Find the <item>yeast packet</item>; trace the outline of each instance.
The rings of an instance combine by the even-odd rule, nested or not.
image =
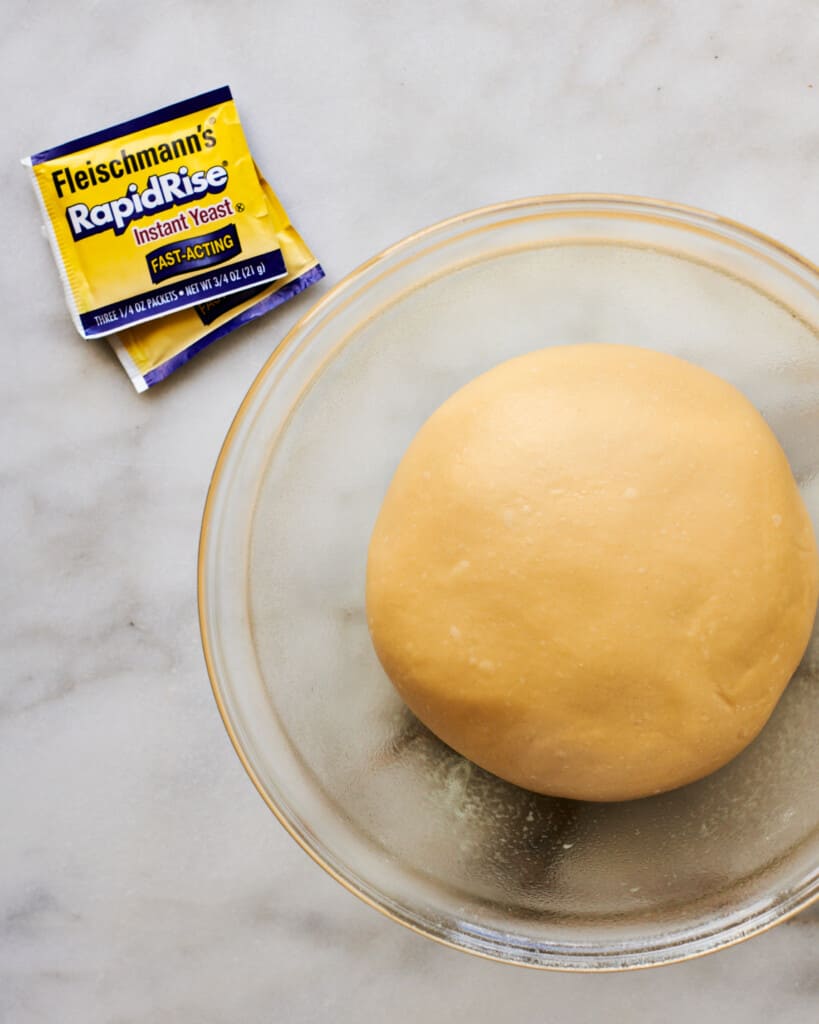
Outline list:
[[[81,335],[87,338],[106,335],[250,288],[264,287],[288,274],[272,211],[255,168],[229,87],[223,87],[41,152],[24,160],[30,171],[74,322]]]

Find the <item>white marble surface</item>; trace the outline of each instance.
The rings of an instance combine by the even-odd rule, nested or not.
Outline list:
[[[819,64],[819,7],[811,0],[689,0],[378,4],[361,0],[258,3],[173,2],[48,4],[6,0],[0,46],[3,97],[3,324],[0,626],[4,655],[0,703],[0,1022],[82,1024],[464,1020],[711,1022],[806,1024],[819,1016],[819,912],[814,910],[740,947],[688,964],[621,976],[547,975],[489,964],[439,947],[390,923],[343,891],[295,846],[255,794],[227,740],[208,687],[196,622],[195,565],[199,522],[209,475],[232,413],[273,345],[326,286],[320,286],[270,319],[222,341],[156,391],[138,398],[104,344],[82,343],[73,331],[18,156],[227,81],[234,88],[256,156],[335,282],[370,254],[428,222],[480,204],[533,193],[593,190],[664,196],[735,216],[819,260]]]

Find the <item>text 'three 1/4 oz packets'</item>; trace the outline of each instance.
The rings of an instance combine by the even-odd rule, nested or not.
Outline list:
[[[229,87],[223,87],[36,154],[23,162],[29,166],[75,324],[85,338],[111,334],[158,317],[283,278],[288,274],[270,207],[259,180]]]

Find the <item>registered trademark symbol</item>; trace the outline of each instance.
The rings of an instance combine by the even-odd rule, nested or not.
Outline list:
[[[236,209],[238,213],[244,212],[245,208],[245,204],[240,202],[236,204]]]
[[[228,161],[227,159],[226,159],[222,161],[222,165],[223,167],[227,167],[229,162]]]

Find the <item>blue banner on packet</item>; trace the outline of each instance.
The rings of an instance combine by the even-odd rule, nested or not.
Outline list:
[[[159,283],[170,278],[223,263],[234,258],[241,253],[241,245],[235,225],[229,224],[223,228],[179,242],[171,242],[148,252],[145,256],[152,282]],[[284,261],[280,253],[276,253],[280,257],[281,270],[284,271]]]

